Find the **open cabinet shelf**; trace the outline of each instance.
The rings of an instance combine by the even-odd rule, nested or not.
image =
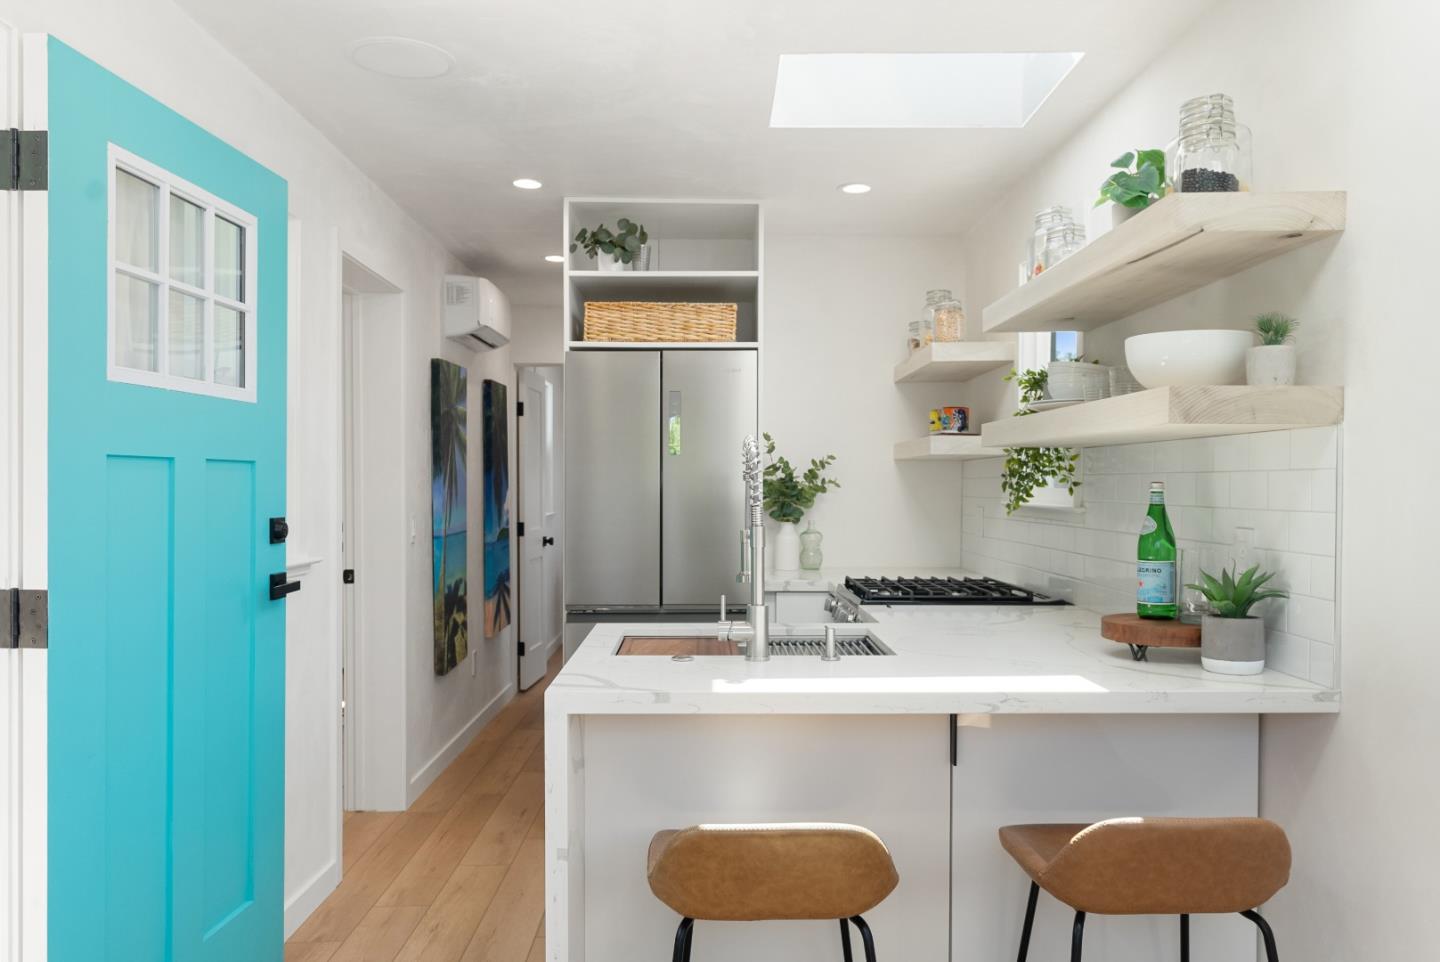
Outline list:
[[[1252,387],[1246,386],[1206,386],[1157,388],[983,424],[983,444],[992,456],[1005,447],[1080,447],[1253,433],[1338,424],[1343,416],[1343,388],[1323,386]]]
[[[983,310],[984,332],[1054,331],[1089,330],[1232,275],[1271,258],[1341,232],[1346,221],[1346,193],[1328,192],[1171,194]]]
[[[982,449],[980,434],[949,434],[937,433],[921,438],[897,442],[894,447],[893,458],[896,462],[921,460],[938,461],[947,460],[952,461],[995,457],[1000,455],[995,451]]]
[[[912,352],[909,358],[894,367],[894,383],[941,382],[964,382],[989,371],[1013,366],[1016,358],[1016,344],[1012,341],[963,341],[959,342],[936,342]]]

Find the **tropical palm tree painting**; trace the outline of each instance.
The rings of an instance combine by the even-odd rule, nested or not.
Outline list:
[[[447,673],[466,657],[468,648],[467,613],[466,464],[467,442],[467,375],[464,367],[439,359],[431,359],[432,488],[434,669],[439,676]]]
[[[492,638],[511,623],[510,520],[508,505],[508,422],[507,389],[504,383],[486,379],[482,386],[484,446],[484,634]]]

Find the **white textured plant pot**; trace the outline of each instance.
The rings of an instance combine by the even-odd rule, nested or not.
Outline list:
[[[801,546],[797,524],[791,522],[780,522],[773,546],[772,565],[775,570],[784,571],[798,570],[800,566],[799,558]]]
[[[1294,385],[1296,381],[1297,359],[1295,346],[1291,344],[1254,346],[1248,349],[1246,357],[1246,373],[1247,385],[1258,386]]]
[[[1265,666],[1265,622],[1259,617],[1233,618],[1222,618],[1206,614],[1202,619],[1201,638],[1202,667],[1209,672],[1231,675],[1252,675],[1261,673]]]
[[[1136,215],[1141,209],[1127,207],[1111,202],[1090,209],[1086,215],[1086,233],[1087,243],[1092,243],[1098,238]]]
[[[597,254],[597,258],[598,269],[603,272],[619,272],[630,271],[632,268],[632,264],[628,264],[616,259],[613,254],[607,254],[600,250]]]

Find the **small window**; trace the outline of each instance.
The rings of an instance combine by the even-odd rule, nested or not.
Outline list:
[[[110,148],[108,374],[110,380],[253,402],[256,398],[256,220],[252,215],[111,144]]]

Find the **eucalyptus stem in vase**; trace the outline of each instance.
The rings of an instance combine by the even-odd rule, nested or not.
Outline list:
[[[764,508],[771,518],[779,522],[773,564],[777,570],[791,570],[800,568],[800,538],[796,525],[814,505],[818,495],[840,486],[840,482],[824,473],[837,460],[834,454],[811,460],[808,468],[800,472],[786,457],[775,455],[776,445],[770,434],[765,433],[767,462],[763,471]]]

